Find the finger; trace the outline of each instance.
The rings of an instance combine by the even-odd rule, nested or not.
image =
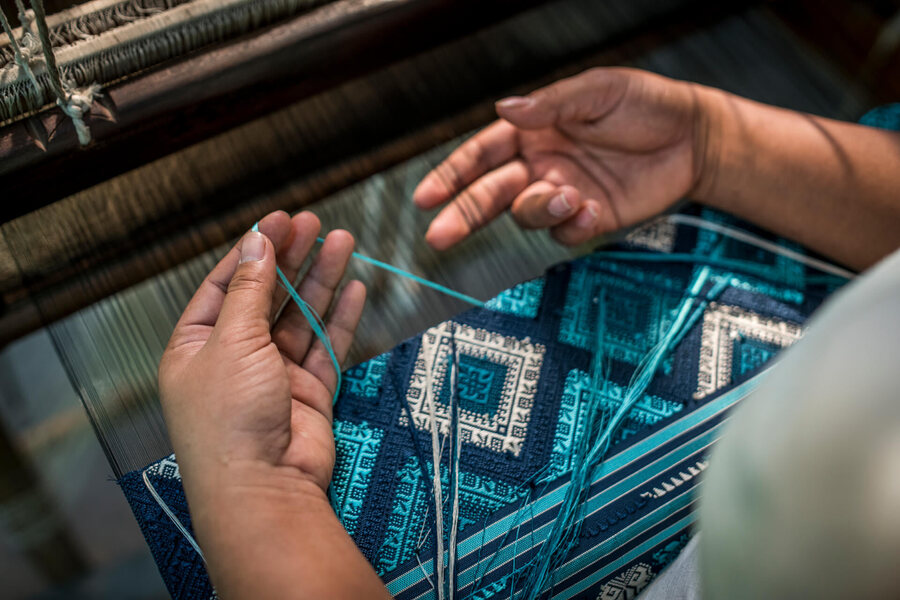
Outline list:
[[[530,171],[523,161],[515,160],[504,165],[479,179],[460,193],[449,206],[445,207],[433,221],[426,233],[426,241],[435,249],[444,250],[457,243],[501,214],[526,187],[531,179]]]
[[[351,281],[344,289],[337,302],[327,325],[327,331],[334,353],[339,365],[345,360],[351,346],[365,304],[366,292],[365,286],[360,281]],[[337,380],[337,375],[331,357],[319,339],[313,345],[303,363],[303,367],[325,384],[329,391],[333,396]]]
[[[269,319],[276,282],[275,267],[276,263],[274,246],[266,236],[258,232],[251,231],[244,236],[240,243],[240,260],[228,285],[220,313],[212,335],[220,337],[225,335],[242,340],[254,338],[269,340]]]
[[[207,328],[214,326],[221,310],[228,286],[239,263],[242,238],[219,262],[201,283],[197,291],[185,309],[175,328],[172,339],[181,341],[199,326]],[[268,215],[259,221],[259,230],[276,245],[283,243],[287,237],[289,229],[289,218],[286,212],[278,211]]]
[[[512,216],[521,227],[528,229],[534,229],[552,227],[565,221],[576,214],[582,204],[581,194],[575,187],[568,185],[558,186],[546,181],[540,181],[531,185],[514,200],[511,209]]]
[[[295,216],[291,219],[288,238],[277,253],[277,262],[288,281],[293,283],[297,277],[299,271],[316,241],[321,227],[319,219],[313,213],[306,211]],[[277,286],[270,319],[272,322],[288,294],[281,286]]]
[[[428,173],[417,187],[413,195],[413,202],[421,209],[430,209],[444,203],[454,197],[473,181],[514,157],[517,153],[517,135],[514,127],[503,121],[497,121],[461,144],[450,156]]]
[[[601,203],[594,199],[590,199],[585,201],[575,216],[556,226],[551,229],[551,236],[563,245],[574,246],[584,243],[601,234],[616,230],[616,226],[614,217],[609,209],[605,209]]]
[[[315,258],[311,267],[297,289],[298,294],[323,318],[333,298],[335,290],[343,276],[354,246],[354,239],[347,231],[335,230],[327,235],[320,251]],[[298,364],[302,362],[313,340],[314,334],[310,324],[295,303],[291,302],[287,306],[272,331],[272,338],[283,354]]]
[[[542,129],[566,122],[592,121],[601,117],[612,108],[624,92],[627,85],[627,78],[621,69],[597,68],[569,78],[563,79],[533,92],[526,97],[514,96],[498,101],[495,106],[498,115],[517,127],[523,129]]]

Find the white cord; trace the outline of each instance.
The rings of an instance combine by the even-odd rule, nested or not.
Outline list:
[[[675,214],[660,218],[675,224],[682,224],[712,231],[736,240],[791,259],[826,273],[838,276],[850,280],[857,276],[850,271],[819,259],[813,258],[784,247],[743,230],[711,222],[695,216],[679,214]]]
[[[198,554],[205,563],[205,559],[199,546],[193,537],[163,500],[149,480],[146,469],[142,473],[142,478],[146,487],[154,499],[161,508]]]

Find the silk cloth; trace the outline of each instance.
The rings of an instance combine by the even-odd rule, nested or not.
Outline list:
[[[608,359],[600,393],[602,408],[617,408],[636,366],[666,332],[699,264],[713,264],[713,276],[700,296],[723,278],[727,285],[663,362],[647,390],[625,419],[605,460],[593,468],[587,501],[578,515],[581,531],[543,596],[558,598],[633,598],[673,560],[690,538],[698,479],[707,466],[707,454],[731,408],[757,386],[772,358],[803,335],[803,322],[841,282],[796,262],[701,229],[660,222],[632,233],[614,248],[636,259],[605,260],[600,252],[550,269],[543,277],[520,284],[490,300],[485,307],[464,312],[345,372],[334,420],[337,458],[330,492],[338,518],[397,598],[433,598],[435,557],[430,418],[424,390],[429,378],[437,401],[436,418],[443,432],[450,426],[450,356],[455,351],[458,362],[456,392],[460,407],[459,520],[457,598],[510,597],[547,535],[569,482],[574,450],[583,432],[598,317],[603,315],[603,353]],[[202,560],[162,507],[163,503],[189,530],[190,520],[175,457],[170,456],[119,480],[173,598],[208,598],[214,595]],[[689,206],[686,211],[718,223],[735,222],[720,213]],[[696,262],[660,262],[654,259],[673,253],[692,253]],[[446,443],[441,470],[445,499],[449,493]],[[779,239],[777,243],[800,252],[798,245]],[[444,523],[450,523],[448,502]]]

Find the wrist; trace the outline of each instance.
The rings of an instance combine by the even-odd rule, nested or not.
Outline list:
[[[184,477],[185,490],[190,506],[192,519],[202,538],[227,534],[238,524],[246,524],[252,527],[252,522],[258,519],[278,521],[280,515],[295,513],[299,510],[324,509],[333,514],[326,492],[310,477],[295,468],[286,466],[274,466],[265,462],[249,461],[232,461],[211,472],[188,472]]]
[[[728,105],[737,99],[726,92],[693,83],[697,103],[694,124],[694,151],[695,184],[688,194],[692,200],[713,207],[723,209],[719,204],[721,196],[718,192],[722,179],[727,176],[726,158],[732,151],[727,147],[732,140],[727,121],[734,111],[727,110]]]

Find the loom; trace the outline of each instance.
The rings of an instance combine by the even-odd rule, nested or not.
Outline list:
[[[869,98],[805,49],[765,3],[688,0],[560,0],[553,2],[406,0],[95,0],[48,15],[47,21],[59,69],[77,86],[101,85],[85,120],[93,141],[82,148],[71,120],[55,105],[46,70],[38,61],[34,70],[40,89],[35,91],[16,64],[8,41],[0,41],[0,299],[0,340],[4,344],[39,328],[47,328],[117,477],[171,452],[156,395],[156,366],[173,325],[196,286],[230,242],[268,210],[314,208],[326,229],[346,228],[356,235],[361,252],[483,300],[586,249],[562,249],[542,233],[522,232],[505,218],[455,251],[437,254],[421,240],[429,216],[417,213],[408,198],[419,179],[465,135],[492,120],[492,101],[503,94],[522,92],[596,65],[627,64],[718,86],[764,101],[834,117],[856,118]],[[358,263],[350,273],[370,286],[370,302],[351,358],[354,363],[385,351],[400,340],[462,310],[466,304]],[[768,65],[766,70],[750,71],[747,65]]]

